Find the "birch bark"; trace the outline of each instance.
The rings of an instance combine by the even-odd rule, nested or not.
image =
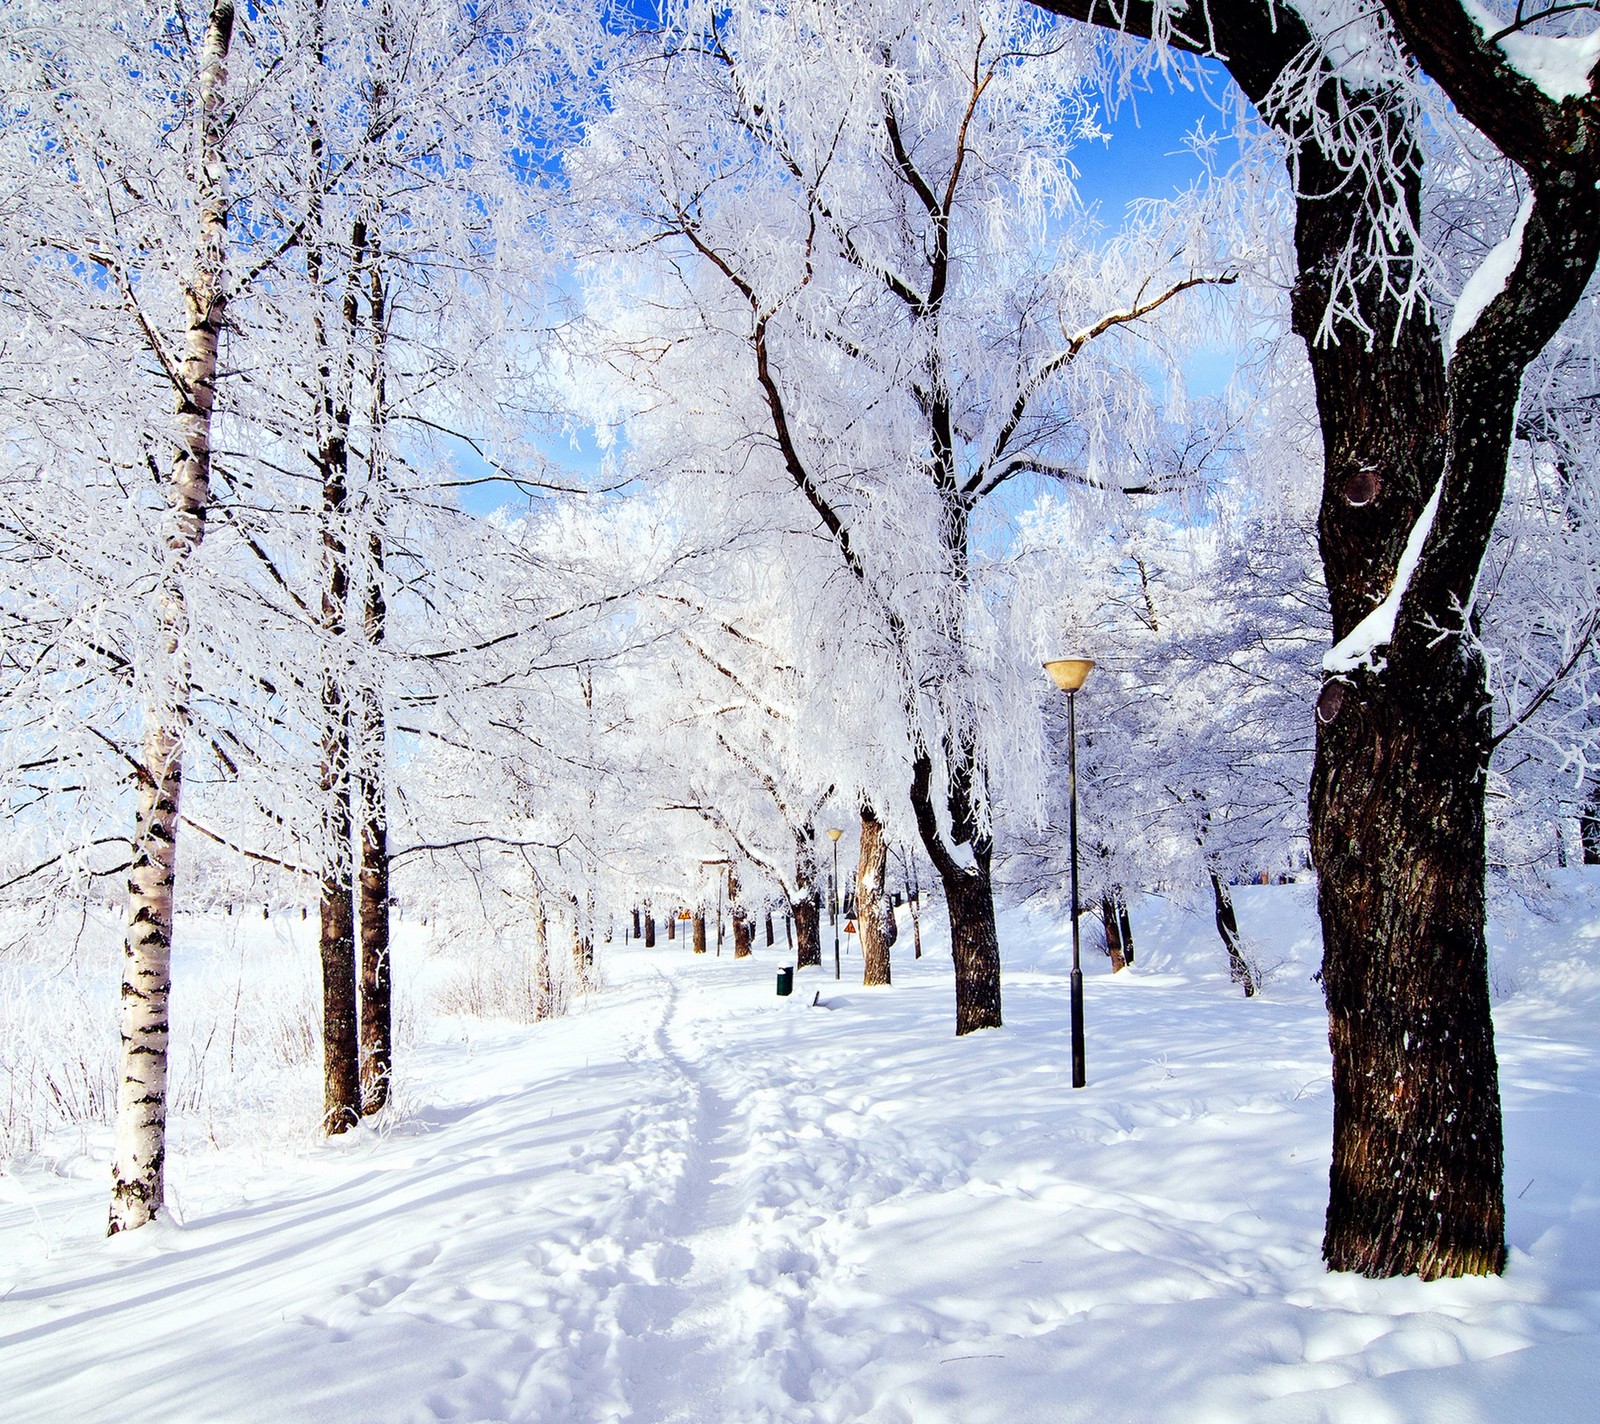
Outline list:
[[[234,20],[233,0],[214,0],[203,36],[198,71],[197,236],[194,266],[184,292],[186,331],[177,402],[178,451],[168,485],[166,553],[155,602],[160,659],[148,707],[131,867],[120,1008],[121,1052],[109,1235],[144,1225],[163,1209],[170,970],[178,823],[190,684],[187,650],[190,617],[183,583],[205,533],[210,497],[211,426],[215,400],[219,337],[226,311],[227,182],[224,99]]]

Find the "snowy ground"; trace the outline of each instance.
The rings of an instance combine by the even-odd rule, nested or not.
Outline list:
[[[1600,883],[1574,879],[1554,917],[1499,936],[1497,1020],[1506,1109],[1511,1262],[1504,1279],[1425,1284],[1328,1277],[1317,1262],[1330,1135],[1327,1057],[1307,887],[1240,890],[1240,918],[1263,960],[1282,962],[1263,999],[1235,998],[1208,920],[1148,901],[1137,919],[1139,964],[1113,980],[1089,953],[1089,1089],[1074,1094],[1068,1080],[1064,934],[1019,914],[1004,920],[1007,1029],[954,1040],[949,963],[934,932],[919,964],[902,936],[892,989],[866,991],[807,970],[793,999],[773,995],[773,950],[745,963],[692,956],[682,944],[610,952],[609,987],[574,1018],[526,1027],[445,1019],[411,1047],[397,1120],[334,1144],[191,1140],[170,1169],[182,1221],[104,1240],[107,1171],[101,1135],[0,1178],[0,1393],[5,1421],[568,1421],[1223,1422],[1591,1421],[1600,1380]],[[278,932],[278,953],[306,955]]]

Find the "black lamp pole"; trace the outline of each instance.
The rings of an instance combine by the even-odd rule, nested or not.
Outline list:
[[[1069,829],[1072,966],[1070,978],[1070,1021],[1073,1088],[1086,1087],[1086,1063],[1083,988],[1080,951],[1079,904],[1075,696],[1096,664],[1082,657],[1049,660],[1043,666],[1061,692],[1066,693],[1068,700],[1069,744]]]
[[[1067,692],[1069,708],[1069,813],[1070,885],[1072,928],[1072,967],[1070,979],[1070,1003],[1072,1082],[1074,1088],[1086,1087],[1086,1053],[1082,972],[1080,958],[1079,897],[1077,830],[1077,785],[1076,768],[1075,689]]]

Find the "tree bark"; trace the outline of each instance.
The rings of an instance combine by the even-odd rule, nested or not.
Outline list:
[[[890,949],[897,936],[892,906],[885,890],[887,862],[887,845],[882,826],[872,806],[863,806],[861,813],[861,833],[856,889],[857,924],[861,942],[864,970],[863,983],[869,986],[888,985],[892,982]]]
[[[1125,895],[1119,890],[1116,895],[1116,900],[1122,950],[1126,965],[1133,965],[1135,957],[1135,944],[1130,915]]]
[[[1249,998],[1255,995],[1257,987],[1254,974],[1242,951],[1242,943],[1231,895],[1217,872],[1212,872],[1209,877],[1214,899],[1214,912],[1215,924],[1228,956],[1231,981],[1242,986],[1244,997]]]
[[[956,823],[955,844],[969,847],[972,863],[969,867],[957,860],[939,827],[931,791],[932,763],[925,750],[914,757],[911,799],[920,835],[943,885],[950,928],[955,974],[957,1036],[1002,1024],[999,948],[990,875],[990,842],[959,816],[964,804],[958,781],[950,792],[952,818]]]
[[[1382,667],[1328,678],[1319,701],[1310,811],[1333,1066],[1334,1138],[1324,1256],[1329,1266],[1379,1277],[1499,1272],[1505,1262],[1500,1110],[1484,953],[1484,783],[1489,749],[1482,669],[1461,624],[1500,501],[1510,416],[1524,362],[1548,339],[1537,320],[1521,322],[1520,341],[1492,349],[1487,335],[1535,291],[1556,308],[1587,281],[1600,231],[1593,181],[1566,179],[1562,221],[1530,223],[1518,272],[1473,327],[1446,376],[1441,336],[1421,303],[1406,311],[1397,300],[1418,260],[1403,226],[1382,219],[1395,205],[1419,215],[1422,156],[1413,104],[1384,87],[1360,91],[1325,73],[1315,99],[1330,133],[1362,124],[1399,162],[1351,173],[1337,152],[1323,150],[1308,118],[1282,108],[1273,81],[1312,49],[1299,14],[1269,0],[1213,0],[1176,44],[1220,55],[1264,119],[1288,138],[1295,153],[1297,278],[1290,302],[1294,329],[1307,343],[1322,430],[1324,467],[1319,539],[1337,644],[1392,590],[1399,557],[1433,488],[1443,479],[1440,512],[1398,611],[1395,640]],[[1521,163],[1530,147],[1527,125],[1549,110],[1500,76],[1491,88],[1516,111],[1498,135],[1497,115],[1465,104],[1456,69],[1439,61],[1432,24],[1463,19],[1454,2],[1384,0],[1429,69],[1471,120]],[[1341,290],[1344,253],[1378,246],[1370,275]],[[1040,0],[1061,14],[1118,25],[1095,0]],[[1153,13],[1148,0],[1129,0],[1116,8],[1128,30],[1149,36]],[[1596,144],[1589,135],[1580,166],[1590,169]],[[1543,263],[1535,281],[1516,278]]]
[[[794,893],[790,905],[794,928],[797,967],[821,967],[820,913],[814,824],[808,823],[794,831],[796,868]]]
[[[1121,921],[1117,899],[1113,896],[1104,896],[1101,901],[1101,912],[1106,940],[1107,952],[1111,962],[1113,973],[1120,972],[1126,965],[1126,961],[1121,932]]]
[[[197,76],[196,249],[194,265],[184,291],[186,330],[177,394],[178,451],[167,488],[166,551],[155,601],[159,658],[148,705],[129,880],[119,1020],[121,1047],[108,1234],[138,1228],[163,1209],[171,951],[177,842],[190,683],[186,645],[190,623],[183,580],[204,537],[210,501],[211,422],[214,408],[219,336],[226,310],[225,254],[227,211],[224,94],[234,20],[233,0],[213,0],[201,44]]]
[[[656,938],[656,924],[652,904],[647,900],[644,907],[644,948],[655,948]]]
[[[733,933],[735,959],[750,957],[752,953],[752,927],[750,918],[742,899],[742,886],[735,870],[730,866],[728,870],[728,891]]]
[[[371,1116],[388,1103],[393,1069],[392,978],[390,951],[390,870],[387,834],[386,715],[379,668],[370,666],[357,692],[361,748],[356,789],[362,811],[357,915],[360,941],[359,1044],[362,1114]],[[370,443],[368,462],[368,529],[362,627],[365,644],[374,654],[384,646],[387,626],[384,515],[384,431],[387,417],[385,363],[387,310],[376,240],[369,246],[369,325],[372,349]]]
[[[694,953],[704,955],[707,951],[707,937],[706,916],[703,908],[697,907],[693,912],[692,927],[692,948]]]
[[[323,989],[324,1131],[333,1136],[348,1130],[361,1116],[357,975],[355,955],[351,715],[345,642],[349,595],[348,520],[348,464],[353,341],[356,325],[357,266],[352,262],[341,310],[341,351],[335,352],[324,315],[325,249],[322,218],[324,143],[315,104],[308,119],[312,204],[307,225],[306,265],[313,306],[313,336],[317,358],[314,421],[317,465],[322,487],[322,593],[320,611],[323,663],[320,695],[322,718],[320,782],[323,814],[320,883],[319,939]],[[318,65],[322,64],[320,12],[316,38]]]

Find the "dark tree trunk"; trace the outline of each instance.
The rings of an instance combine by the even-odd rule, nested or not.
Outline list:
[[[942,881],[950,927],[955,976],[957,1035],[1002,1025],[1000,962],[990,874],[990,842],[975,833],[965,791],[966,777],[952,775],[951,804],[954,837],[968,848],[973,864],[965,867],[953,855],[939,826],[931,792],[932,762],[926,750],[914,758],[911,800],[921,839]]]
[[[640,909],[636,904],[632,909],[631,913],[632,917],[632,935],[634,940],[638,940],[642,937],[641,928],[641,914]]]
[[[655,948],[656,940],[656,925],[652,905],[647,901],[644,907],[644,948]]]
[[[766,909],[764,918],[765,924],[765,945],[770,948],[774,943],[774,928],[772,911],[770,907]]]
[[[320,781],[324,814],[323,862],[320,883],[319,938],[323,989],[324,1131],[331,1136],[345,1132],[359,1120],[361,1111],[357,965],[355,960],[352,727],[345,642],[350,594],[347,531],[349,516],[348,477],[354,342],[357,330],[359,261],[365,258],[365,227],[358,220],[352,240],[353,256],[341,304],[340,347],[337,352],[329,338],[320,294],[325,254],[320,233],[320,201],[315,198],[310,228],[315,236],[307,245],[307,273],[318,296],[313,312],[313,332],[317,354],[317,387],[313,421],[316,434],[316,461],[322,489],[322,585],[320,624],[323,637],[321,688],[322,731]],[[322,132],[312,116],[310,145],[314,168],[321,174]]]
[[[1583,864],[1588,865],[1600,864],[1600,794],[1596,794],[1587,804],[1579,819],[1580,832],[1583,854]]]
[[[895,921],[886,891],[887,847],[882,825],[871,806],[862,806],[860,848],[856,885],[857,926],[863,955],[863,983],[871,987],[891,984],[891,948],[896,938]]]
[[[792,909],[797,967],[820,967],[822,963],[820,928],[820,906],[817,894],[813,890],[803,899],[794,903]]]
[[[677,921],[676,912],[672,912],[667,919],[667,938],[669,942],[674,942],[676,935],[676,925]]]
[[[815,827],[809,822],[794,831],[795,847],[795,887],[791,902],[796,952],[796,967],[820,967],[822,960],[821,952],[818,871],[816,859]]]
[[[386,715],[380,675],[374,668],[358,690],[362,750],[356,788],[362,811],[357,917],[360,944],[359,1041],[362,1113],[377,1113],[389,1100],[393,1063],[390,928],[391,905],[386,792]],[[369,248],[369,325],[372,346],[370,447],[368,457],[368,563],[363,601],[362,630],[368,648],[381,649],[386,638],[387,608],[384,584],[386,559],[384,524],[384,429],[387,413],[385,367],[387,309],[378,245],[374,238]]]
[[[1121,942],[1125,963],[1130,966],[1135,962],[1135,944],[1130,915],[1125,895],[1119,890],[1116,895],[1116,900]]]
[[[1487,760],[1485,720],[1460,715],[1461,689],[1434,689],[1385,678],[1388,687],[1368,686],[1362,706],[1353,695],[1319,740],[1315,771],[1312,833],[1324,937],[1323,984],[1329,1010],[1334,1082],[1334,1158],[1325,1250],[1329,1264],[1373,1275],[1393,1274],[1396,1260],[1424,1278],[1499,1270],[1504,1266],[1501,1125],[1484,940],[1484,808],[1481,777]],[[1477,685],[1484,710],[1480,666],[1457,662],[1454,676]]]
[[[733,935],[735,959],[750,957],[752,953],[752,924],[748,913],[742,901],[742,884],[731,866],[728,871],[728,888]]]
[[[1219,53],[1260,113],[1297,147],[1296,276],[1291,315],[1310,357],[1325,450],[1319,539],[1337,642],[1391,591],[1400,554],[1433,487],[1444,477],[1441,511],[1400,609],[1386,665],[1328,679],[1319,701],[1310,811],[1333,1059],[1334,1139],[1324,1257],[1330,1267],[1379,1276],[1498,1272],[1504,1264],[1501,1122],[1484,954],[1484,781],[1488,752],[1482,672],[1460,627],[1500,501],[1510,414],[1523,366],[1555,326],[1530,320],[1509,345],[1492,343],[1533,292],[1550,308],[1587,281],[1600,228],[1593,214],[1592,135],[1534,190],[1563,221],[1530,221],[1518,271],[1459,346],[1447,386],[1440,334],[1422,305],[1403,313],[1373,275],[1356,290],[1363,326],[1333,308],[1343,253],[1375,240],[1384,251],[1372,268],[1403,289],[1417,257],[1400,227],[1380,215],[1398,202],[1418,214],[1422,161],[1411,103],[1388,90],[1360,91],[1324,75],[1316,99],[1334,133],[1343,114],[1401,159],[1394,170],[1347,171],[1300,116],[1275,108],[1274,80],[1311,48],[1299,15],[1268,0],[1212,0],[1180,46]],[[1526,85],[1499,72],[1485,89],[1506,113],[1470,104],[1473,71],[1504,60],[1458,31],[1459,7],[1430,0],[1384,0],[1429,68],[1473,121],[1520,161],[1538,162],[1538,126],[1551,109]],[[1094,0],[1040,0],[1049,10],[1116,24]],[[1153,11],[1147,0],[1116,7],[1130,31],[1148,35]],[[1591,122],[1585,105],[1570,104],[1561,122]]]
[[[1254,974],[1242,950],[1242,942],[1230,893],[1216,872],[1212,872],[1209,876],[1214,898],[1215,924],[1228,956],[1231,981],[1242,986],[1245,998],[1253,997],[1257,988]]]
[[[392,980],[390,950],[390,884],[388,851],[381,776],[363,776],[364,804],[359,882],[360,986],[359,1027],[362,1113],[367,1116],[380,1110],[388,1101],[392,1068]]]
[[[1102,918],[1106,940],[1107,953],[1112,965],[1113,973],[1121,971],[1126,966],[1126,961],[1121,932],[1121,919],[1116,898],[1111,896],[1102,897],[1101,906]]]
[[[707,951],[707,942],[706,919],[704,910],[697,907],[693,914],[692,925],[692,948],[694,953],[704,955]]]

